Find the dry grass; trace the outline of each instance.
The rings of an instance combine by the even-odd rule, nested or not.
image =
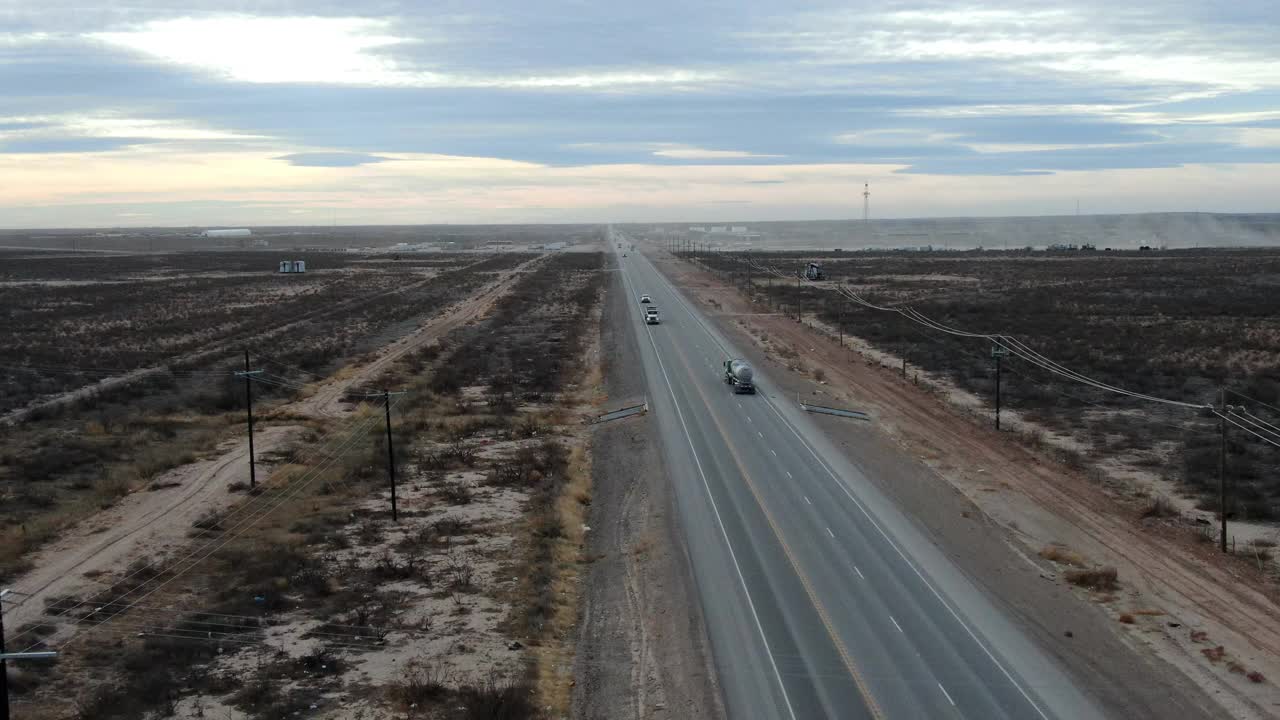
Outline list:
[[[1168,498],[1158,495],[1150,500],[1146,507],[1141,511],[1141,518],[1175,518],[1180,516],[1181,514]]]
[[[1118,582],[1118,573],[1114,567],[1100,567],[1096,568],[1070,570],[1064,573],[1064,578],[1070,583],[1078,586],[1101,591],[1108,591],[1116,589]]]
[[[1077,568],[1087,568],[1089,563],[1078,553],[1061,544],[1050,544],[1042,549],[1038,554],[1043,558],[1059,564]]]

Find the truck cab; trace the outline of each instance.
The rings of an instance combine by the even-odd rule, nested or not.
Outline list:
[[[660,324],[660,318],[658,308],[653,305],[644,306],[643,315],[646,324]]]

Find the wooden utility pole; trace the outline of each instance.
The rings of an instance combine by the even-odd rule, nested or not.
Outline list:
[[[245,370],[237,375],[243,376],[245,384],[249,448],[250,490],[254,489],[256,485],[256,476],[252,403],[252,376],[264,372],[260,370],[250,370],[249,350],[245,348],[244,353]]]
[[[1227,553],[1227,516],[1226,483],[1227,428],[1226,416],[1227,408],[1225,401],[1226,391],[1224,387],[1221,392],[1220,433],[1219,477],[1220,505],[1220,549],[1222,553]]]
[[[995,362],[995,430],[1000,431],[1001,391],[1001,358],[1007,354],[1007,349],[997,343],[992,349],[992,356]],[[904,374],[905,372],[905,358],[904,360]]]
[[[395,465],[392,434],[391,429],[390,399],[391,395],[402,395],[404,392],[391,393],[384,389],[383,393],[386,423],[386,435],[388,454],[388,473],[390,488],[391,509],[393,521],[398,523],[398,513],[395,474]]]
[[[803,304],[803,299],[801,295],[801,277],[798,273],[796,277],[797,281],[797,322],[802,322]]]

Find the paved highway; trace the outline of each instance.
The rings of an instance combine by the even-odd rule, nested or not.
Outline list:
[[[635,304],[633,316],[650,396],[651,416],[658,424],[723,695],[731,718],[1029,718],[1094,718],[1102,715],[1068,677],[990,603],[856,467],[845,460],[794,402],[772,392],[768,376],[755,369],[759,395],[734,395],[720,377],[722,361],[740,354],[639,251],[619,252],[617,234],[609,246],[617,252],[624,283]],[[640,294],[649,294],[662,313],[661,325],[645,325],[641,318]]]

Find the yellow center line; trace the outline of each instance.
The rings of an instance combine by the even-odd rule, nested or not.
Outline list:
[[[850,653],[836,632],[829,614],[818,597],[811,582],[801,568],[773,516],[768,510],[756,485],[742,461],[732,434],[727,431],[701,385],[694,382],[695,389],[707,407],[712,419],[729,449],[731,455],[759,508],[764,515],[788,560],[820,618],[830,638],[840,655],[871,715],[878,720],[884,720],[885,716],[870,691]],[[689,370],[688,360],[680,350],[678,343],[672,343],[681,362]]]

